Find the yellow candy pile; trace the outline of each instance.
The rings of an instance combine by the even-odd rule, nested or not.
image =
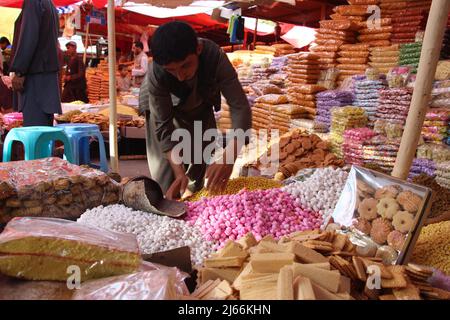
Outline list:
[[[413,252],[412,261],[419,264],[428,265],[439,269],[449,275],[450,275],[450,221],[446,221],[438,223],[431,224],[423,228],[420,235]]]
[[[186,201],[194,202],[199,200],[203,197],[211,197],[219,195],[223,195],[236,194],[240,191],[244,189],[251,191],[258,190],[263,190],[282,187],[282,185],[280,182],[270,179],[259,177],[239,177],[229,181],[225,190],[219,194],[215,194],[210,192],[204,188],[198,192],[187,198]]]

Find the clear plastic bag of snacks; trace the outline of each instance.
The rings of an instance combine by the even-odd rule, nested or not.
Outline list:
[[[177,268],[161,266],[154,264],[144,267],[140,272],[88,281],[82,284],[80,289],[76,290],[72,298],[74,300],[175,300],[180,299],[180,296],[189,296],[189,292],[184,282],[188,275],[182,272]]]
[[[137,272],[141,263],[141,258],[136,237],[132,234],[121,233],[86,225],[76,222],[61,219],[43,218],[27,218],[15,218],[8,223],[0,237],[0,273],[13,277],[31,280],[68,281],[72,275],[74,281],[82,282],[86,280]]]
[[[342,227],[343,232],[348,233],[352,242],[356,245],[358,254],[370,257],[381,257],[385,263],[400,264],[407,262],[424,222],[428,215],[431,204],[431,190],[425,187],[407,182],[375,171],[357,166],[352,166],[348,179],[332,215],[333,221]]]
[[[14,217],[22,217],[27,216],[75,219],[88,209],[103,205],[118,203],[120,199],[120,185],[104,173],[98,170],[77,166],[59,158],[46,158],[37,160],[0,163],[0,223],[6,223]]]
[[[411,73],[411,71],[409,67],[395,67],[390,70],[387,76],[387,80],[390,88],[401,88],[405,87],[407,83]]]

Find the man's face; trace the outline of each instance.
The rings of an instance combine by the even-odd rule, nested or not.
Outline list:
[[[68,46],[67,47],[67,54],[72,55],[76,53],[76,47],[71,45],[70,45]]]
[[[199,45],[198,50],[197,48],[197,53],[188,55],[183,61],[177,62],[173,62],[163,66],[164,69],[179,80],[180,82],[190,80],[194,77],[198,69],[199,63],[199,56],[202,50],[202,46]]]
[[[5,43],[0,43],[0,46],[1,50],[5,50],[7,46],[7,44]]]
[[[135,55],[139,55],[142,51],[142,49],[134,45],[133,46],[133,51]]]

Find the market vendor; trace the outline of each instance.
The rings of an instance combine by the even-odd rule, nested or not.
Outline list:
[[[238,139],[232,140],[226,147],[233,151],[233,159],[226,159],[221,163],[211,163],[208,168],[203,156],[201,162],[176,164],[176,152],[173,148],[179,143],[172,138],[173,131],[178,128],[186,129],[194,138],[194,121],[201,124],[203,133],[206,129],[217,128],[213,108],[220,108],[222,94],[229,104],[232,118],[233,128],[247,131],[251,126],[251,110],[234,68],[221,48],[210,40],[197,38],[195,31],[187,24],[180,22],[171,22],[157,28],[151,40],[151,49],[153,59],[140,91],[140,111],[146,115],[147,137],[147,154],[151,176],[158,182],[168,198],[180,198],[186,189],[194,193],[204,186],[204,178],[208,179],[207,187],[213,191],[223,190],[226,186],[233,169],[233,164],[242,146]],[[210,143],[201,140],[201,151]],[[221,157],[226,158],[226,151]]]
[[[85,66],[81,57],[77,55],[77,44],[73,41],[71,41],[66,44],[67,51],[66,52],[69,58],[65,74],[63,77],[64,87],[62,94],[61,102],[68,102],[79,101],[88,102],[87,91],[87,86],[85,72]]]
[[[138,87],[140,87],[143,81],[148,70],[148,57],[144,51],[144,47],[142,42],[138,41],[136,41],[133,45],[133,51],[135,56],[134,60],[134,64],[132,69],[133,85],[133,86]]]

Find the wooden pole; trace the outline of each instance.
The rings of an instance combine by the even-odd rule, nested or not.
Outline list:
[[[85,43],[84,46],[85,48],[83,58],[83,62],[86,66],[87,52],[88,47],[89,41],[88,43],[89,35],[90,23],[87,23],[85,39]]]
[[[253,46],[253,50],[254,50],[256,46],[257,34],[258,18],[256,18],[255,27],[254,33]]]
[[[117,173],[119,168],[118,160],[117,127],[116,83],[116,52],[115,29],[115,4],[114,0],[108,0],[107,15],[108,37],[108,55],[109,77],[109,95],[110,101],[109,124],[109,140],[111,171]]]
[[[402,138],[400,147],[393,171],[392,176],[402,179],[407,178],[415,155],[423,124],[430,99],[432,86],[440,53],[448,15],[450,8],[450,0],[433,0],[430,11],[424,37],[419,65],[411,103]]]

